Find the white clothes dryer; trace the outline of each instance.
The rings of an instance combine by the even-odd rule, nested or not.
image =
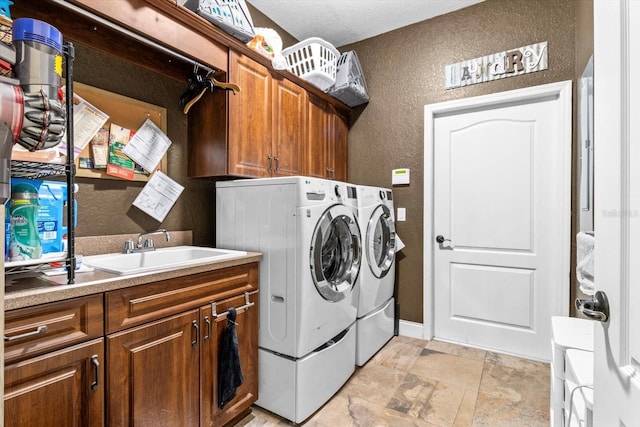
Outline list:
[[[361,238],[356,217],[352,210],[339,201],[333,184],[326,180],[303,177],[280,177],[216,182],[216,245],[222,247],[260,252],[264,255],[259,265],[260,320],[259,343],[259,399],[255,404],[297,423],[303,421],[327,401],[346,381],[355,369],[355,320],[357,316],[358,295],[356,282],[361,260]]]
[[[356,328],[356,366],[362,366],[394,335],[395,315],[395,302],[393,297],[395,282],[395,261],[396,241],[394,207],[392,189],[364,186],[357,186],[358,216],[363,238],[363,263],[357,282],[359,289],[359,298]]]

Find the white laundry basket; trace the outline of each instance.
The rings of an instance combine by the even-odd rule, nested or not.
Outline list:
[[[322,90],[326,90],[335,83],[336,75],[336,63],[337,59],[340,55],[337,49],[329,43],[319,38],[309,38],[283,50],[282,54],[286,58],[288,70],[294,74],[311,83]]]
[[[329,94],[343,102],[350,107],[357,106],[369,102],[369,97],[363,72],[359,61],[355,51],[350,51],[342,54],[336,63],[336,81],[333,87],[328,90]]]

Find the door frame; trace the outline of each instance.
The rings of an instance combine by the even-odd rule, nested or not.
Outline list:
[[[570,275],[571,227],[572,216],[571,211],[571,171],[572,131],[572,80],[559,82],[468,98],[425,105],[424,122],[424,175],[423,220],[423,338],[429,340],[433,339],[435,330],[434,311],[434,293],[435,289],[434,272],[434,208],[434,187],[435,179],[433,175],[434,165],[434,122],[439,116],[460,113],[466,110],[504,106],[514,103],[531,102],[556,98],[560,104],[560,137],[568,142],[561,147],[561,156],[560,163],[563,167],[562,178],[557,187],[563,202],[559,212],[566,212],[567,216],[563,221],[562,227],[564,239],[561,239],[562,267],[563,277],[558,277],[558,282],[567,286],[557,286],[557,306],[555,312],[568,317],[570,302]]]

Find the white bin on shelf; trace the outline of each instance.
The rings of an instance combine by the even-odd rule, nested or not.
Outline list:
[[[336,63],[340,53],[333,45],[319,38],[309,38],[283,50],[282,53],[287,62],[287,66],[289,71],[314,85],[322,90],[325,90],[333,85],[336,79]]]
[[[248,9],[244,0],[179,0],[178,4],[195,12],[227,33],[246,43],[253,38],[255,34],[251,17]]]
[[[369,101],[369,96],[367,90],[366,82],[357,56],[355,51],[350,51],[342,54],[337,62],[336,79],[334,86],[329,89],[328,93],[351,107],[363,104]]]

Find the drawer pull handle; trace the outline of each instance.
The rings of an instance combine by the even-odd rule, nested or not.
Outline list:
[[[194,333],[195,338],[192,342],[192,347],[194,347],[198,344],[199,328],[197,321],[194,320],[192,323],[192,326],[195,331],[195,335]]]
[[[204,338],[204,341],[207,342],[209,341],[211,334],[211,321],[209,317],[210,316],[205,316],[204,321],[207,327],[206,332],[206,334]]]
[[[34,336],[42,334],[44,334],[47,330],[48,329],[46,325],[40,325],[42,326],[38,326],[36,330],[19,335],[14,336],[10,337],[5,336],[4,338],[4,342],[9,342]]]
[[[98,388],[99,384],[99,368],[100,364],[99,363],[98,356],[94,354],[91,358],[91,362],[94,367],[95,371],[95,379],[92,383],[91,386],[91,390],[95,390],[94,391]]]

